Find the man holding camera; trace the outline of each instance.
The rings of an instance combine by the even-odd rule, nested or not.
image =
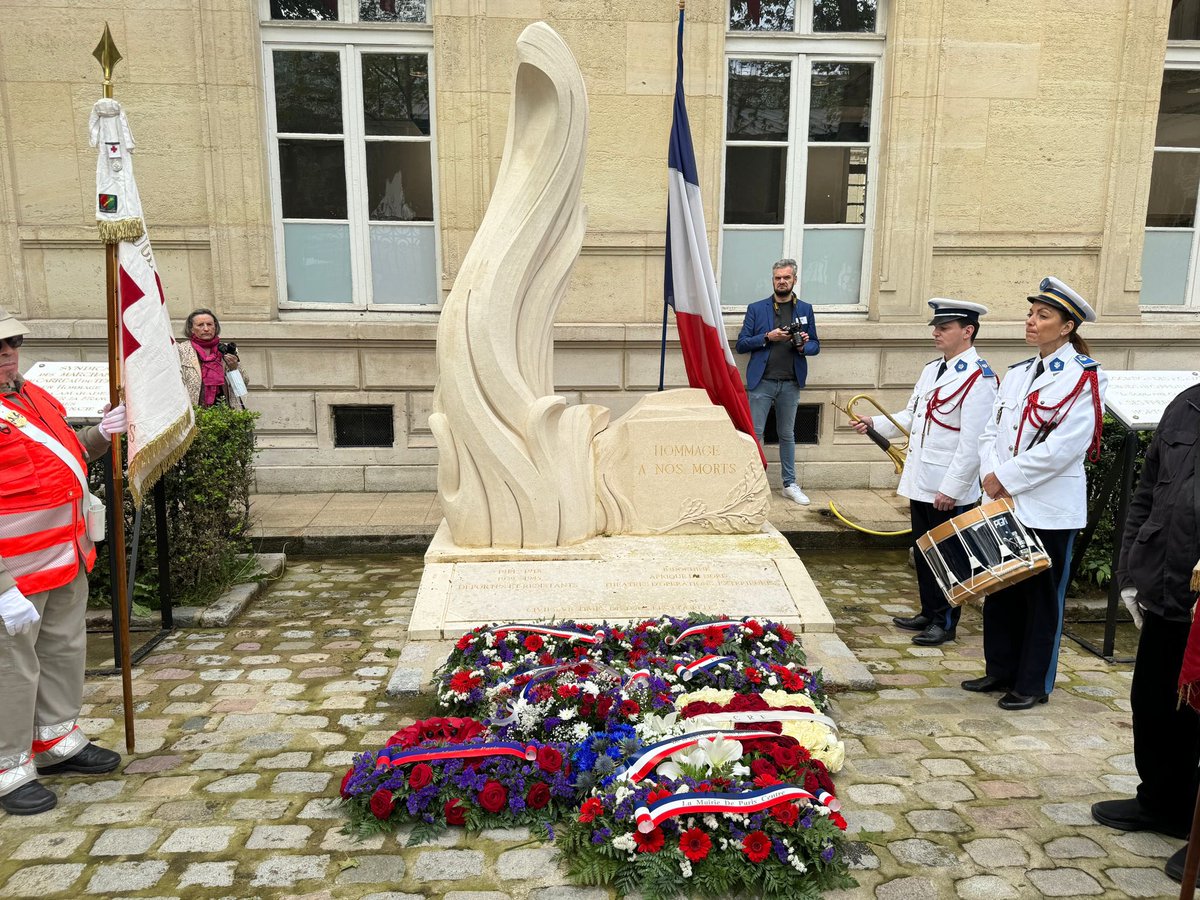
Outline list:
[[[807,373],[807,357],[818,355],[820,348],[811,305],[797,298],[793,290],[797,279],[797,265],[794,259],[781,259],[772,266],[773,295],[749,305],[736,344],[738,353],[751,353],[746,375],[749,404],[758,441],[762,446],[767,415],[774,405],[778,436],[783,496],[802,506],[810,502],[795,480],[794,431],[799,392],[805,385]]]
[[[29,329],[0,309],[0,622],[0,808],[10,815],[32,815],[54,808],[57,796],[38,781],[39,777],[69,773],[102,774],[118,767],[120,755],[91,743],[77,725],[83,692],[86,646],[87,575],[96,560],[94,541],[102,536],[89,526],[85,505],[91,497],[86,485],[86,462],[108,450],[110,435],[127,431],[124,405],[105,411],[99,425],[75,431],[66,421],[64,408],[49,393],[26,381],[18,373],[19,350]]]

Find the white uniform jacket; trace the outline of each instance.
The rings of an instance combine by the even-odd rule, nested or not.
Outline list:
[[[1018,519],[1028,527],[1047,529],[1071,529],[1085,526],[1087,515],[1087,495],[1084,460],[1098,427],[1093,385],[1097,385],[1101,412],[1108,378],[1095,361],[1079,353],[1068,343],[1044,359],[1044,372],[1034,380],[1038,356],[1010,366],[979,446],[981,478],[992,472],[1012,496]],[[1023,421],[1030,395],[1038,391],[1039,419],[1058,423],[1051,429],[1042,429],[1039,436],[1038,419]],[[1043,409],[1057,405],[1072,393],[1088,371],[1096,372],[1096,381],[1086,380],[1071,407],[1052,412]]]
[[[954,498],[957,505],[969,505],[980,498],[978,441],[985,427],[997,394],[997,378],[972,346],[948,361],[946,371],[939,379],[937,374],[942,358],[925,365],[905,409],[892,416],[912,435],[897,493],[911,500],[932,502],[936,492]],[[874,428],[883,436],[893,440],[901,433],[883,417],[873,417]]]

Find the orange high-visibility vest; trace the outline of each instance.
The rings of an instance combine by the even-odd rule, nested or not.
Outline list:
[[[16,424],[0,420],[0,557],[21,592],[27,596],[69,584],[77,575],[80,559],[90,573],[96,560],[94,545],[87,535],[82,510],[83,491],[77,476],[52,451],[25,435]],[[23,386],[17,403],[6,397],[8,407],[20,409],[33,424],[60,442],[78,461],[82,471],[86,471],[83,447],[65,418],[65,409],[47,392],[27,381]],[[35,410],[37,415],[28,414],[27,409]]]

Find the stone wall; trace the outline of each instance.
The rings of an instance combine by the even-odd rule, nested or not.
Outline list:
[[[103,264],[92,221],[94,151],[87,145],[86,114],[100,91],[92,50],[107,17],[121,53],[116,95],[126,105],[138,144],[137,173],[171,310],[179,321],[194,306],[212,306],[241,348],[260,422],[259,490],[432,490],[437,453],[426,423],[434,381],[435,313],[279,312],[268,177],[260,34],[253,4],[220,0],[122,0],[104,10],[29,0],[0,9],[0,301],[35,327],[24,360],[103,358]],[[997,369],[1025,356],[1019,323],[1029,289],[1045,274],[1059,274],[1095,303],[1104,323],[1089,329],[1097,357],[1111,368],[1191,366],[1200,352],[1197,316],[1141,316],[1138,307],[1142,234],[1167,23],[1164,5],[1128,0],[1063,5],[971,0],[893,0],[888,5],[884,89],[873,116],[882,131],[868,313],[817,314],[823,345],[804,400],[821,404],[865,390],[899,406],[922,363],[930,358],[925,300],[936,295],[961,296],[991,305],[979,346]],[[545,19],[563,35],[580,61],[589,93],[591,126],[583,189],[590,223],[556,328],[558,389],[572,399],[605,404],[619,414],[657,385],[665,210],[665,152],[674,78],[675,6],[618,0],[593,5],[566,0],[442,0],[433,6],[443,290],[447,292],[484,211],[504,146],[515,37],[530,20]],[[714,253],[721,188],[725,3],[695,0],[688,5],[686,65],[689,109]],[[823,404],[819,444],[798,448],[801,481],[813,487],[892,484],[891,466]],[[396,446],[377,449],[334,449],[329,406],[343,402],[394,405]],[[678,350],[670,345],[667,386],[684,384]],[[725,298],[731,309],[754,298]],[[732,338],[741,315],[726,320]]]

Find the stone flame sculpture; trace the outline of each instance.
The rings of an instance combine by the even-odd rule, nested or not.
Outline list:
[[[430,425],[439,447],[438,488],[452,543],[459,548],[550,548],[575,544],[599,534],[754,533],[766,520],[769,492],[753,439],[736,432],[723,409],[713,407],[703,391],[670,391],[645,400],[595,442],[609,422],[609,410],[595,405],[568,406],[565,397],[553,395],[553,321],[585,232],[585,210],[580,199],[587,130],[587,99],[581,73],[564,41],[543,22],[526,27],[517,42],[517,62],[505,151],[491,202],[440,316],[437,347],[438,379]]]
[[[587,100],[581,73],[568,47],[548,25],[535,22],[517,40],[517,65],[504,156],[490,204],[440,317],[437,347],[439,377],[430,425],[439,447],[438,493],[455,542],[462,546],[547,547],[573,543],[594,535],[595,498],[591,441],[608,422],[608,410],[594,405],[572,406],[553,392],[553,320],[584,235],[586,214],[580,198],[587,134]]]

